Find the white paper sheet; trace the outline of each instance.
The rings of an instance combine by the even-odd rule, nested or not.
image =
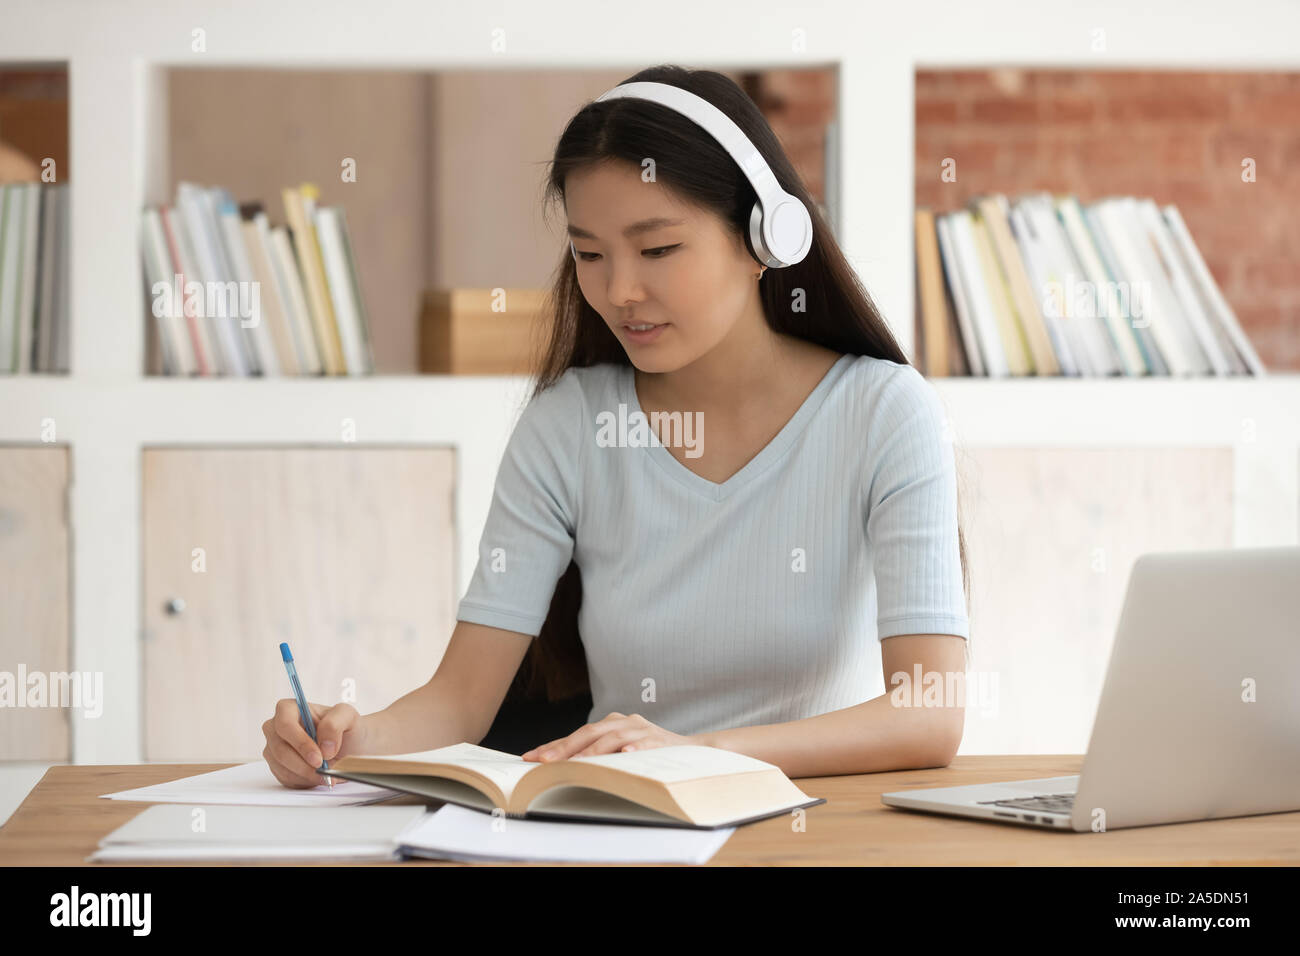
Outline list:
[[[396,835],[428,814],[426,806],[410,805],[352,807],[342,806],[313,808],[253,806],[157,804],[144,809],[99,841],[99,849],[88,859],[92,862],[115,862],[139,860],[386,860],[397,859]]]
[[[394,839],[405,852],[437,859],[468,861],[535,861],[613,863],[707,863],[729,838],[736,828],[705,829],[580,823],[564,821],[522,820],[497,816],[448,803],[412,824]]]
[[[240,861],[267,860],[286,861],[309,860],[370,861],[395,861],[401,858],[395,847],[389,845],[369,844],[310,847],[306,846],[254,845],[231,844],[209,847],[204,847],[141,844],[103,847],[85,859],[89,862],[181,861]]]
[[[399,796],[399,792],[354,781],[336,781],[333,789],[323,784],[311,789],[295,789],[286,787],[275,778],[265,761],[258,761],[220,770],[186,777],[160,784],[100,795],[103,798],[158,803],[226,804],[270,806],[347,806],[369,804]]]

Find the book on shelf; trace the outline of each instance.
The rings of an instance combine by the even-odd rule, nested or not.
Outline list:
[[[975,195],[964,207],[943,214],[923,207],[914,213],[920,366],[927,376],[1017,377],[1022,376],[1263,376],[1266,370],[1208,268],[1176,206],[1157,206],[1154,200],[1121,195],[1082,205],[1075,196],[1036,192],[1011,201],[1001,193]]]
[[[350,370],[364,369],[372,365],[371,349],[366,329],[364,306],[360,296],[343,211],[337,207],[324,207],[313,210],[313,224],[318,240],[345,365]]]
[[[367,316],[354,252],[342,208],[318,205],[319,191],[310,183],[281,190],[285,224],[273,225],[260,201],[238,204],[228,190],[180,181],[173,203],[146,207],[142,214],[142,256],[148,318],[159,361],[150,370],[165,375],[235,376],[364,375],[374,371]]]
[[[66,183],[21,182],[0,184],[0,374],[68,371],[68,193]]]
[[[725,749],[694,745],[682,745],[571,758],[547,763],[526,761],[521,757],[466,742],[425,752],[386,756],[347,755],[334,762],[324,775],[364,782],[509,817],[535,819],[564,819],[710,829],[734,826],[825,803],[825,798],[809,798],[775,765]]]

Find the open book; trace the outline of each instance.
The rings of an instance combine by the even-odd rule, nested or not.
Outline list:
[[[345,756],[320,773],[432,798],[488,812],[498,809],[510,817],[568,819],[711,829],[738,825],[827,802],[803,794],[776,765],[720,748],[686,745],[572,758],[551,763],[529,762],[518,756],[466,743],[424,752],[386,756]]]

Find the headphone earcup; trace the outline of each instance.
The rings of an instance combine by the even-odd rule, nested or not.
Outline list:
[[[764,216],[761,203],[756,203],[751,211],[749,232],[754,251],[760,260],[772,268],[783,268],[796,264],[805,258],[811,246],[812,232],[811,218],[803,204],[796,198],[789,196],[777,204],[768,216]]]
[[[766,243],[771,252],[786,265],[793,265],[804,259],[811,245],[812,233],[811,218],[805,206],[796,198],[788,196],[774,207],[764,219],[763,225]]]

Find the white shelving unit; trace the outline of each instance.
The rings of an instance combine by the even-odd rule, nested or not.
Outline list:
[[[922,7],[830,1],[813,7],[758,0],[744,5],[667,2],[648,17],[638,8],[586,3],[484,5],[398,0],[375,10],[335,0],[195,5],[135,2],[89,4],[60,0],[10,0],[0,35],[0,62],[64,62],[69,65],[72,186],[72,374],[0,379],[0,443],[38,443],[47,419],[72,452],[73,668],[104,673],[106,705],[99,720],[72,719],[75,763],[129,763],[141,760],[140,448],[156,444],[339,444],[343,418],[355,421],[358,445],[405,443],[452,445],[458,452],[459,564],[462,590],[472,571],[497,465],[528,383],[522,379],[432,376],[357,379],[171,380],[143,376],[144,329],[137,233],[139,211],[163,182],[161,69],[166,67],[267,66],[318,68],[638,68],[661,62],[778,66],[839,65],[841,242],[910,355],[912,350],[913,74],[916,67],[994,65],[1295,70],[1300,64],[1300,8],[1284,3],[1169,3],[1148,7],[943,2]],[[937,380],[958,441],[970,445],[1090,445],[1163,444],[1232,446],[1236,451],[1236,543],[1243,546],[1297,542],[1300,375],[1258,381]],[[1108,53],[1091,53],[1095,29],[1106,30]],[[198,29],[205,31],[206,53],[190,52]]]

